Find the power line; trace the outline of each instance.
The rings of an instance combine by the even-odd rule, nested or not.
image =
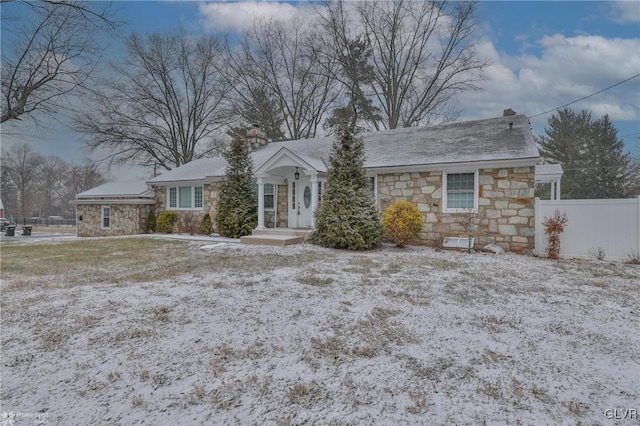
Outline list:
[[[640,76],[640,74],[636,74],[636,75],[624,80],[614,84],[601,90],[563,105],[541,113],[529,117],[529,119],[534,118],[557,110],[573,104],[578,102],[584,100],[601,93],[612,88],[627,82],[631,80]]]

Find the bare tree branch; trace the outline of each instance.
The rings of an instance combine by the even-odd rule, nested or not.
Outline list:
[[[475,83],[482,78],[482,70],[488,63],[476,56],[474,34],[477,25],[474,17],[476,2],[453,2],[377,1],[348,3],[338,0],[318,10],[325,35],[324,47],[330,49],[317,54],[337,58],[340,66],[333,69],[333,74],[351,89],[354,99],[363,109],[362,114],[376,129],[406,127],[437,121],[448,121],[456,116],[450,105],[450,99],[461,91],[478,89]]]
[[[338,82],[330,75],[324,72],[318,58],[313,55],[311,43],[315,35],[308,24],[300,16],[286,23],[278,20],[256,20],[252,29],[246,32],[237,47],[226,45],[229,62],[230,78],[237,96],[236,109],[243,114],[242,119],[261,118],[254,113],[266,101],[271,109],[277,106],[277,114],[271,113],[272,120],[282,124],[280,129],[272,129],[269,136],[276,140],[293,140],[314,137],[325,114],[331,107],[339,93]],[[260,122],[262,128],[267,129],[274,123]],[[245,113],[253,111],[254,115]]]
[[[110,164],[132,162],[146,166],[158,165],[168,170],[209,154],[216,148],[207,144],[228,121],[228,95],[231,88],[220,73],[220,51],[218,41],[212,36],[203,36],[196,40],[180,32],[176,34],[153,34],[145,38],[135,34],[130,36],[127,43],[128,57],[113,68],[117,77],[104,83],[104,89],[96,95],[96,108],[77,117],[76,122],[78,130],[88,136],[86,146],[93,151],[104,151],[108,153],[106,159]]]
[[[44,160],[42,156],[36,152],[26,143],[12,145],[8,150],[2,152],[2,163],[3,175],[5,171],[9,178],[13,183],[17,191],[19,213],[22,217],[26,217],[30,216],[36,181],[38,177],[40,167]]]
[[[118,24],[110,18],[110,7],[103,4],[48,0],[36,2],[23,1],[3,2],[2,8],[3,34],[2,64],[1,83],[2,89],[0,123],[28,117],[38,123],[38,113],[54,115],[69,105],[67,97],[88,88],[87,81],[95,71],[103,50],[97,38],[97,34],[116,28]]]

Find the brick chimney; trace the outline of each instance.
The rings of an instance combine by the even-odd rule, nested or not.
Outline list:
[[[254,151],[269,143],[266,133],[261,130],[259,124],[253,124],[248,130],[246,134],[246,138],[249,143],[251,150]]]

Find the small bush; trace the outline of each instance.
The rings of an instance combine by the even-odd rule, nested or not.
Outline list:
[[[205,235],[210,235],[212,232],[212,221],[210,216],[207,212],[203,217],[199,226],[199,233]]]
[[[156,231],[164,233],[171,233],[174,225],[177,221],[177,214],[173,211],[163,211],[158,214],[156,224]]]
[[[631,250],[627,255],[626,263],[629,264],[634,264],[636,265],[640,264],[640,251]]]
[[[560,235],[563,231],[568,221],[566,213],[560,213],[559,209],[556,209],[552,217],[544,217],[543,224],[545,227],[545,234],[548,235],[548,243],[547,252],[549,257],[553,259],[558,259],[560,251]]]
[[[148,233],[154,233],[156,230],[156,217],[154,212],[151,208],[147,217],[145,227],[145,231]]]
[[[415,204],[405,201],[398,201],[393,203],[384,211],[382,216],[383,222],[383,228],[386,236],[398,247],[403,247],[416,237],[422,228],[423,224],[423,216]]]
[[[591,251],[590,249],[590,254],[598,260],[603,261],[606,257],[606,252],[604,248],[600,247],[594,248],[596,247],[592,247]]]
[[[185,232],[191,235],[195,235],[197,227],[197,219],[195,215],[191,212],[181,215],[181,220],[178,227],[179,232]]]

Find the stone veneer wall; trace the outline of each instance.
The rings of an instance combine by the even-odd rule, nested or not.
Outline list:
[[[277,227],[282,228],[288,228],[288,183],[285,178],[285,183],[278,185],[277,202],[277,212],[278,220]]]
[[[404,200],[415,203],[424,215],[424,226],[419,236],[422,243],[439,247],[446,236],[467,236],[463,223],[468,220],[479,228],[476,233],[476,248],[489,244],[495,244],[509,251],[527,254],[533,254],[535,229],[534,208],[534,185],[535,171],[533,166],[501,169],[480,169],[479,174],[479,183],[478,212],[470,215],[463,213],[442,213],[442,172],[431,172],[377,175],[377,181],[379,206],[382,212],[394,200]]]
[[[77,205],[77,211],[78,217],[82,216],[82,221],[77,220],[77,228],[78,236],[84,237],[99,236],[111,236],[141,234],[145,232],[144,226],[146,218],[152,205],[126,204],[109,204],[108,200],[105,200],[104,204],[81,204]],[[102,229],[102,206],[111,206],[110,229]]]
[[[174,228],[174,232],[187,233],[197,233],[201,221],[205,214],[208,212],[212,220],[214,231],[216,227],[215,220],[217,206],[218,194],[220,187],[220,182],[214,182],[210,184],[203,184],[203,210],[186,210],[174,209],[178,217],[178,221]],[[167,186],[159,186],[154,188],[156,202],[154,206],[154,211],[157,217],[159,212],[167,210]]]

